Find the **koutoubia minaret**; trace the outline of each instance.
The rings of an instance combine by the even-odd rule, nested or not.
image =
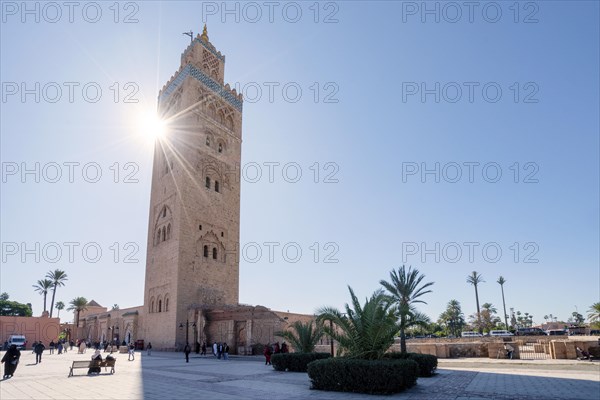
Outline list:
[[[224,70],[225,58],[209,41],[207,30],[205,25],[203,33],[196,36],[182,54],[180,67],[161,90],[158,99],[158,113],[166,122],[168,133],[155,144],[149,217],[142,336],[157,349],[182,349],[186,340],[186,329],[179,326],[194,319],[189,307],[237,305],[239,292],[239,264],[238,251],[240,219],[240,188],[239,169],[241,158],[242,128],[242,97],[224,83]],[[189,341],[192,345],[191,327]]]

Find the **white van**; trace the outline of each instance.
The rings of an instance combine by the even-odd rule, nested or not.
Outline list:
[[[471,331],[465,331],[461,333],[461,337],[483,337],[483,335],[477,332]]]
[[[18,335],[14,334],[16,335],[10,335],[8,341],[7,340],[9,348],[12,344],[16,345],[18,349],[25,349],[26,336],[22,335]]]
[[[512,333],[506,330],[494,330],[490,331],[490,336],[514,336]]]

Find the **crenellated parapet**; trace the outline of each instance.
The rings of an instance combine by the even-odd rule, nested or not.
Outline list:
[[[163,102],[167,97],[183,84],[184,80],[189,76],[197,80],[236,109],[241,112],[243,100],[242,95],[237,93],[236,89],[231,89],[230,85],[224,83],[224,68],[225,56],[221,54],[209,41],[206,24],[202,34],[197,36],[184,51],[181,56],[181,65],[179,69],[169,80],[161,90],[159,94],[159,102]]]
[[[236,109],[241,112],[243,108],[243,97],[241,93],[238,94],[235,88],[231,89],[229,84],[223,85],[217,82],[207,75],[201,70],[188,63],[187,65],[181,67],[169,80],[166,85],[164,85],[160,92],[158,98],[160,104],[172,93],[181,86],[187,77],[191,77],[202,83],[205,87],[209,88],[212,92],[220,97]]]

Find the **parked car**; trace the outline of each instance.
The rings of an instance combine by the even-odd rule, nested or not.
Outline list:
[[[24,350],[25,348],[26,338],[24,335],[20,335],[14,334],[15,335],[10,335],[8,341],[7,340],[9,348],[12,345],[16,345],[19,350]]]
[[[490,331],[490,336],[514,336],[512,333],[506,330],[494,330]]]
[[[471,331],[464,331],[461,333],[461,337],[483,337],[483,335],[477,332]]]
[[[516,336],[539,336],[546,335],[546,332],[540,328],[519,328],[515,333]]]
[[[552,336],[565,336],[567,335],[567,331],[563,329],[554,329],[552,330],[548,330],[546,333],[547,335]]]

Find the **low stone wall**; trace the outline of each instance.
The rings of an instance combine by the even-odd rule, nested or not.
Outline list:
[[[50,341],[56,341],[60,333],[60,318],[35,317],[1,316],[0,317],[0,347],[11,334],[22,334],[26,336],[27,344],[27,348],[30,349],[34,341],[42,341],[47,346]]]

